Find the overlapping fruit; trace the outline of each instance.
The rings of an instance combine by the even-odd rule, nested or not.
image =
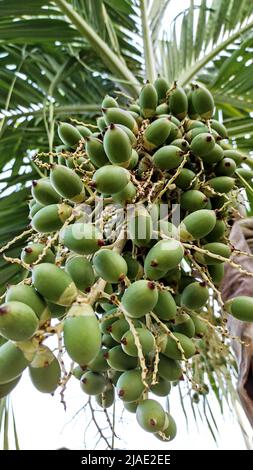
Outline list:
[[[253,321],[253,298],[240,296],[223,305],[219,289],[224,273],[224,264],[228,261],[233,250],[228,241],[231,220],[235,217],[241,178],[251,179],[253,175],[247,164],[247,158],[229,145],[225,126],[213,118],[215,104],[209,90],[196,85],[187,93],[175,83],[171,88],[161,76],[154,84],[145,84],[137,101],[121,107],[116,99],[106,95],[102,104],[102,114],[97,120],[97,127],[81,124],[60,123],[58,131],[62,143],[47,160],[37,155],[36,162],[45,172],[45,177],[33,182],[30,212],[32,230],[30,239],[21,253],[20,262],[28,276],[19,284],[8,287],[0,311],[0,397],[7,395],[18,383],[23,371],[28,367],[32,383],[40,392],[53,393],[59,385],[66,387],[66,375],[62,374],[59,360],[46,344],[48,336],[63,337],[66,352],[75,365],[70,371],[79,380],[82,391],[94,397],[98,406],[109,408],[117,397],[128,411],[134,413],[140,426],[164,441],[172,440],[176,434],[176,422],[155,397],[167,397],[172,385],[187,375],[193,359],[199,352],[211,327],[215,329],[218,317],[225,332],[225,322],[228,311],[240,320]],[[214,297],[217,301],[213,324],[206,313]],[[190,384],[196,392],[201,392],[201,384]],[[59,355],[63,361],[61,346]]]

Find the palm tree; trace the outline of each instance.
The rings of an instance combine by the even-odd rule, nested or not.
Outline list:
[[[171,82],[176,81],[185,86],[190,84],[192,80],[205,84],[214,95],[217,116],[222,116],[234,145],[247,154],[251,151],[253,142],[253,122],[251,116],[253,109],[253,63],[252,58],[253,36],[253,3],[249,0],[207,0],[182,2],[182,10],[175,18],[169,0],[27,0],[21,4],[19,0],[1,0],[0,5],[0,102],[1,112],[0,169],[1,173],[0,224],[0,246],[6,246],[11,239],[18,238],[7,253],[13,257],[17,256],[24,241],[19,235],[29,224],[27,203],[31,181],[38,176],[38,170],[33,161],[34,153],[52,151],[58,140],[55,132],[57,121],[64,119],[77,119],[89,122],[98,112],[102,98],[107,93],[119,93],[135,99],[144,79],[154,80],[159,72]],[[24,274],[17,265],[8,264],[3,257],[0,261],[1,274],[0,293],[4,292],[6,284],[17,282]],[[249,200],[249,215],[253,210],[252,188],[247,184],[247,192]],[[0,408],[0,419],[3,414]]]

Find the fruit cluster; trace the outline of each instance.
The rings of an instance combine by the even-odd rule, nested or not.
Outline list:
[[[219,288],[224,272],[224,264],[229,261],[233,249],[228,240],[231,220],[236,216],[241,181],[253,178],[251,170],[245,166],[248,158],[229,146],[226,129],[223,124],[212,118],[215,104],[208,89],[196,85],[187,93],[175,83],[171,88],[164,78],[158,77],[154,84],[148,83],[144,85],[136,102],[120,107],[116,99],[106,95],[102,103],[102,116],[97,119],[97,125],[60,123],[58,131],[62,144],[42,162],[43,155],[37,155],[35,161],[45,172],[45,177],[33,182],[30,205],[31,229],[29,241],[23,249],[19,260],[8,260],[20,263],[26,271],[23,282],[8,287],[0,311],[0,397],[5,396],[16,386],[24,370],[28,367],[33,384],[40,392],[53,393],[59,385],[65,386],[70,374],[75,376],[86,394],[94,396],[98,405],[104,408],[112,406],[116,394],[129,412],[134,412],[141,427],[162,440],[172,440],[176,433],[176,425],[171,415],[165,411],[159,401],[149,398],[149,393],[163,398],[169,394],[171,386],[185,376],[194,356],[199,353],[200,343],[209,331],[210,322],[206,312],[211,299],[215,298],[224,331],[227,311],[241,320],[253,321],[253,298],[238,297],[223,305]],[[53,335],[57,335],[60,346],[62,334],[67,354],[76,365],[67,376],[61,373],[63,347],[59,346],[58,359],[44,342]]]

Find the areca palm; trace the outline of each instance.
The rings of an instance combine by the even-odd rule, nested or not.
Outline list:
[[[102,98],[106,93],[119,93],[135,98],[145,78],[153,81],[159,72],[171,82],[176,81],[185,86],[194,81],[206,84],[214,94],[217,115],[221,113],[234,143],[244,152],[250,152],[253,141],[253,122],[250,115],[253,110],[253,63],[252,59],[253,35],[253,6],[250,0],[207,0],[183,2],[182,10],[175,19],[169,0],[27,0],[22,6],[18,0],[1,0],[0,5],[0,95],[1,118],[0,163],[2,195],[0,199],[0,242],[3,246],[22,232],[29,223],[27,203],[30,182],[36,177],[38,171],[32,161],[33,153],[51,151],[58,142],[56,127],[58,120],[73,118],[87,122],[95,116],[100,107]],[[16,281],[24,273],[15,265],[9,265],[2,258],[0,262],[1,274],[0,288],[2,292],[6,284]],[[23,243],[23,239],[18,239],[15,245],[7,253],[15,257]]]

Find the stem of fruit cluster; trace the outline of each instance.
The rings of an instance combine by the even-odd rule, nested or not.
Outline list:
[[[146,0],[140,0],[140,6],[142,26],[142,33],[143,43],[145,62],[145,66],[146,76],[149,81],[153,83],[155,81],[156,75],[155,65],[154,58],[154,53],[150,33],[150,28],[148,19],[147,8],[147,4]]]

